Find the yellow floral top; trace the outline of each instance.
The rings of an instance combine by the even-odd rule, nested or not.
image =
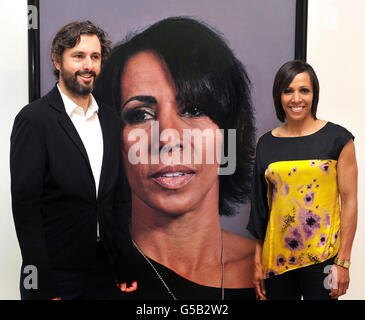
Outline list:
[[[315,133],[307,136],[292,138],[275,137],[269,132],[263,135],[259,140],[256,150],[256,155],[250,218],[248,226],[248,230],[257,238],[263,240],[262,266],[266,278],[295,269],[324,261],[336,255],[339,249],[340,237],[340,212],[339,195],[337,183],[337,161],[343,147],[349,140],[354,138],[350,132],[338,125],[328,122],[324,127]]]

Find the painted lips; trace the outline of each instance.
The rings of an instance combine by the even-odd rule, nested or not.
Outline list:
[[[195,176],[196,172],[190,168],[180,165],[175,166],[167,166],[152,174],[151,178],[162,187],[168,189],[178,189],[183,187],[189,183],[193,178]]]

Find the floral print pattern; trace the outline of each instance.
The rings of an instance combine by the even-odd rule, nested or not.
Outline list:
[[[340,226],[339,211],[339,196],[337,186],[337,175],[336,168],[337,160],[299,160],[297,161],[282,161],[270,164],[265,172],[265,176],[268,187],[268,203],[270,211],[270,216],[263,248],[263,270],[266,277],[274,276],[293,269],[321,262],[332,257],[337,253],[339,246],[339,230]]]

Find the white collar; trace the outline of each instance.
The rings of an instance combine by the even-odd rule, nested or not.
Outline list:
[[[70,99],[67,95],[63,93],[57,82],[57,86],[62,98],[65,108],[65,110],[69,117],[71,117],[72,112],[79,112],[80,108],[82,111],[82,115],[83,113],[83,108]],[[85,116],[88,118],[92,116],[96,112],[98,112],[99,108],[97,103],[92,94],[90,94],[90,97],[89,104],[87,112]]]

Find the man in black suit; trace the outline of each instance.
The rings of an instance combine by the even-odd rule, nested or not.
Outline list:
[[[11,139],[11,150],[10,154],[12,205],[15,225],[23,260],[20,285],[21,299],[88,299],[89,289],[96,285],[95,272],[96,266],[110,266],[112,277],[104,276],[107,281],[121,280],[121,265],[123,261],[118,249],[123,243],[123,231],[115,232],[117,226],[126,228],[125,213],[127,204],[123,200],[123,184],[125,180],[122,173],[119,140],[119,124],[116,112],[111,108],[96,102],[91,93],[102,64],[108,58],[111,43],[104,31],[89,22],[90,21],[70,23],[58,31],[52,43],[52,57],[58,82],[47,95],[23,108],[15,118]],[[26,277],[31,277],[30,270],[36,272],[31,284]]]

